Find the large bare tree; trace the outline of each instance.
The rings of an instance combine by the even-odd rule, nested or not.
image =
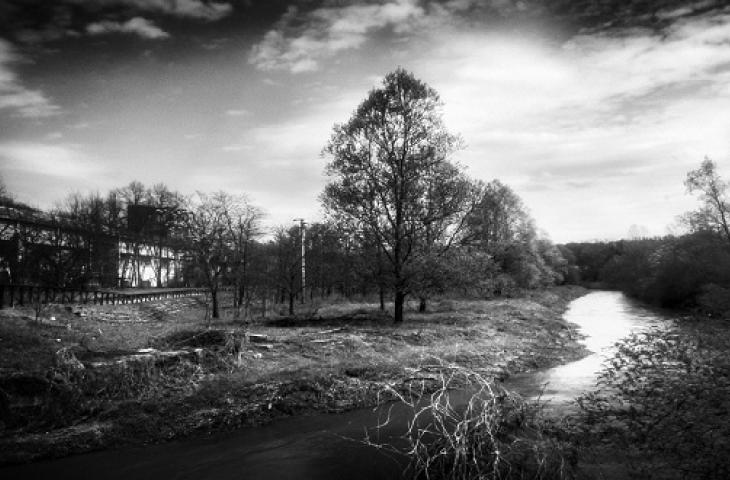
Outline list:
[[[403,320],[403,308],[406,296],[412,292],[413,267],[419,264],[418,259],[449,247],[458,231],[471,190],[469,181],[449,158],[460,146],[460,139],[447,131],[442,122],[441,102],[436,91],[401,68],[385,76],[382,87],[372,90],[346,124],[335,125],[333,135],[323,151],[333,157],[325,172],[331,178],[321,199],[331,216],[374,239],[389,267],[391,284],[394,294],[394,319],[397,324]]]

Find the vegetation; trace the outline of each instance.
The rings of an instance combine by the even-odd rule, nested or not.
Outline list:
[[[336,125],[331,141],[324,150],[334,158],[326,170],[332,180],[326,187],[323,200],[331,216],[341,221],[360,236],[372,239],[388,265],[387,280],[394,293],[394,315],[396,324],[403,321],[403,305],[407,294],[413,291],[413,278],[426,272],[416,270],[447,251],[461,232],[464,217],[470,213],[473,187],[457,166],[446,159],[459,147],[459,139],[446,131],[442,124],[437,92],[407,72],[399,69],[385,77],[382,88],[373,90],[345,125]]]
[[[456,367],[439,374],[440,385],[431,395],[426,395],[423,388],[415,393],[411,390],[405,395],[393,390],[392,394],[412,410],[405,435],[406,448],[367,442],[409,458],[407,475],[413,478],[466,480],[477,479],[565,479],[574,478],[576,462],[575,448],[571,444],[552,435],[538,405],[526,402],[519,396],[506,390],[476,372]]]
[[[714,162],[707,158],[698,169],[688,173],[686,184],[690,192],[699,192],[702,205],[698,210],[685,215],[681,218],[690,232],[684,235],[649,239],[624,240],[614,242],[569,244],[565,246],[566,256],[572,263],[580,280],[588,283],[595,282],[618,289],[643,300],[666,307],[692,308],[711,316],[730,316],[730,249],[727,226],[729,206],[727,200],[728,184],[718,176]]]
[[[598,389],[579,398],[581,413],[577,420],[580,432],[579,441],[585,445],[592,445],[598,461],[619,462],[637,478],[662,479],[727,478],[730,473],[730,464],[727,459],[728,441],[730,437],[730,420],[727,414],[730,407],[730,369],[728,327],[725,323],[705,321],[700,323],[684,324],[668,330],[654,330],[635,334],[619,344],[615,356],[609,360],[598,381]]]
[[[449,158],[461,145],[459,137],[448,132],[442,122],[440,100],[436,91],[401,68],[386,76],[382,86],[370,92],[347,123],[337,126],[323,152],[331,157],[327,169],[330,180],[321,198],[328,213],[326,221],[308,225],[306,236],[299,228],[279,226],[267,233],[262,227],[262,209],[246,197],[221,192],[184,195],[158,183],[149,188],[136,181],[105,194],[73,194],[48,213],[15,203],[7,194],[0,195],[1,208],[9,220],[0,224],[8,240],[0,240],[0,268],[8,267],[14,284],[83,288],[115,288],[131,286],[206,287],[212,319],[220,316],[219,294],[224,288],[236,292],[229,297],[237,320],[248,323],[258,309],[265,317],[272,304],[288,303],[290,316],[297,300],[310,305],[335,297],[362,298],[377,294],[384,312],[387,298],[392,298],[394,321],[401,324],[408,297],[418,298],[420,312],[427,311],[427,300],[441,295],[482,298],[518,295],[521,290],[561,284],[569,271],[562,252],[537,234],[536,226],[514,191],[497,180],[487,183],[467,177],[461,167]],[[306,278],[302,278],[301,263],[306,262]]]
[[[666,307],[689,309],[694,316],[687,316],[671,327],[636,333],[616,345],[616,354],[606,362],[595,389],[579,398],[580,413],[574,420],[574,442],[583,446],[583,463],[587,471],[600,475],[655,479],[727,478],[730,472],[727,454],[730,425],[728,417],[730,387],[729,332],[727,321],[730,316],[730,237],[728,233],[728,183],[722,180],[713,161],[705,159],[698,169],[689,172],[685,184],[690,193],[699,193],[700,208],[681,217],[688,231],[685,235],[598,243],[569,244],[564,247],[565,256],[576,270],[576,279],[619,289],[635,297]]]
[[[730,203],[727,199],[729,184],[721,179],[718,173],[716,164],[710,158],[705,158],[700,167],[688,173],[685,184],[690,193],[699,192],[703,204],[699,211],[688,213],[686,221],[693,231],[711,231],[719,234],[730,247]]]
[[[126,442],[159,441],[175,436],[260,424],[272,418],[312,411],[337,411],[376,404],[393,398],[382,391],[391,387],[404,394],[413,377],[425,379],[432,389],[440,385],[439,374],[443,364],[456,365],[479,372],[484,377],[502,377],[512,372],[551,365],[580,356],[583,352],[561,315],[568,302],[585,291],[579,288],[562,287],[516,299],[482,300],[434,299],[428,313],[417,313],[418,302],[407,302],[404,321],[397,326],[379,310],[378,303],[329,302],[308,316],[288,317],[286,305],[266,318],[255,318],[248,327],[235,320],[229,292],[222,294],[221,319],[212,319],[210,330],[200,323],[206,306],[196,298],[171,299],[142,304],[91,306],[75,312],[56,305],[49,308],[55,320],[35,321],[30,306],[0,311],[0,363],[9,372],[0,377],[3,410],[0,415],[0,463],[64,454]]]
[[[502,182],[471,179],[449,158],[462,144],[442,123],[438,93],[403,69],[387,74],[381,87],[371,91],[347,122],[336,126],[326,147],[328,183],[321,198],[328,215],[324,222],[288,228],[280,225],[264,240],[261,210],[246,197],[220,192],[185,196],[161,184],[148,188],[137,181],[107,194],[71,195],[53,211],[42,212],[15,202],[0,181],[0,203],[18,222],[1,225],[0,258],[17,284],[119,288],[118,268],[131,271],[134,284],[142,285],[142,257],[154,268],[156,286],[205,286],[206,300],[192,299],[185,305],[92,307],[82,312],[44,304],[38,294],[32,298],[33,310],[15,309],[0,321],[2,366],[11,373],[0,377],[1,463],[57,453],[44,432],[92,429],[94,440],[65,448],[65,452],[118,442],[158,440],[192,432],[260,423],[274,417],[313,410],[338,411],[398,398],[414,410],[406,435],[411,472],[418,478],[573,478],[577,455],[569,435],[544,422],[538,409],[495,386],[492,380],[518,370],[549,365],[584,353],[559,313],[581,289],[544,289],[567,282],[605,285],[666,307],[690,307],[710,317],[730,317],[730,244],[728,187],[709,158],[686,177],[688,191],[701,194],[702,208],[683,217],[689,233],[676,237],[556,246],[541,236],[517,194]],[[730,389],[726,326],[712,332],[683,328],[639,334],[622,343],[599,381],[598,390],[582,397],[573,439],[612,453],[621,448],[634,473],[644,478],[724,478],[730,473],[723,457],[730,431],[726,417]],[[173,250],[185,259],[179,272],[171,270],[167,250]],[[455,386],[471,395],[459,404],[451,393]],[[122,249],[134,260],[118,266]]]

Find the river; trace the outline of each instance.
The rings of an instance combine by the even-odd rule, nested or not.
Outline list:
[[[577,396],[593,387],[596,380],[596,375],[606,357],[611,355],[617,342],[631,333],[668,324],[668,318],[628,298],[624,294],[614,291],[596,291],[572,301],[564,315],[566,320],[579,326],[579,330],[585,337],[583,343],[592,353],[580,360],[547,369],[513,375],[505,383],[506,387],[520,393],[523,397],[545,401],[548,407],[557,408],[564,411]]]
[[[187,439],[163,444],[97,452],[60,459],[0,469],[0,476],[5,479],[104,479],[193,479],[198,480],[257,479],[401,479],[403,461],[362,443],[365,427],[373,427],[384,417],[387,406],[375,410],[365,409],[339,414],[326,414],[282,419],[265,426],[199,439]],[[667,321],[659,315],[633,302],[618,292],[596,291],[573,301],[564,315],[567,320],[576,324],[585,336],[585,344],[593,353],[581,360],[553,368],[512,376],[504,385],[528,397],[539,396],[554,408],[563,408],[580,393],[591,388],[601,363],[615,342],[628,334]],[[398,443],[398,435],[403,432],[407,415],[400,406],[395,406],[392,417],[398,420],[378,431],[381,442]]]

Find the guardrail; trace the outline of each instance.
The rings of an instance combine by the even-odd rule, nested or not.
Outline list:
[[[205,294],[207,289],[197,288],[163,289],[159,291],[129,292],[118,292],[111,290],[95,290],[11,284],[0,285],[0,308],[37,304],[38,302],[67,304],[72,303],[105,305],[103,304],[123,304],[138,303],[169,298],[174,298]]]

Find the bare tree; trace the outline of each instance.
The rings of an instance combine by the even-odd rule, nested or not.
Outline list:
[[[219,318],[218,292],[226,278],[231,279],[236,288],[234,294],[234,306],[239,310],[244,302],[248,284],[248,264],[251,245],[255,237],[260,235],[260,222],[262,215],[260,210],[251,204],[245,196],[234,196],[222,191],[211,194],[198,192],[189,210],[186,220],[193,260],[211,296],[213,318]]]
[[[219,318],[218,293],[228,265],[230,252],[229,248],[224,211],[220,206],[215,195],[209,195],[198,191],[186,218],[192,258],[201,279],[206,286],[210,295],[212,304],[212,318]]]
[[[231,195],[220,191],[214,196],[222,213],[231,252],[229,266],[234,287],[233,304],[235,317],[239,319],[242,306],[244,311],[244,318],[248,317],[251,298],[249,265],[252,245],[253,241],[262,234],[261,221],[263,214],[259,208],[253,205],[245,195]]]
[[[353,231],[363,231],[374,239],[389,266],[391,283],[394,294],[394,319],[396,323],[402,322],[404,300],[411,291],[412,267],[419,263],[415,261],[420,256],[429,254],[429,245],[442,235],[453,237],[463,211],[468,182],[456,165],[448,161],[448,157],[460,147],[460,140],[445,129],[441,117],[439,96],[433,89],[404,70],[398,69],[385,77],[382,87],[371,91],[347,123],[335,126],[333,136],[323,151],[333,157],[326,170],[332,181],[326,186],[322,199],[330,215],[351,224]],[[442,238],[441,245],[450,246],[451,240]]]
[[[275,266],[274,270],[275,274],[277,289],[279,293],[279,300],[283,301],[288,299],[288,309],[289,315],[294,315],[294,301],[297,295],[301,290],[301,250],[297,244],[298,232],[295,227],[287,228],[281,226],[275,229],[273,242]]]
[[[12,200],[12,195],[7,186],[2,176],[0,176],[0,200]]]
[[[706,157],[698,169],[688,172],[685,185],[690,193],[699,192],[704,205],[697,211],[691,212],[687,218],[691,228],[695,230],[701,229],[717,231],[730,245],[730,203],[727,198],[728,192],[728,182],[722,180],[717,170],[717,166],[714,161]]]

